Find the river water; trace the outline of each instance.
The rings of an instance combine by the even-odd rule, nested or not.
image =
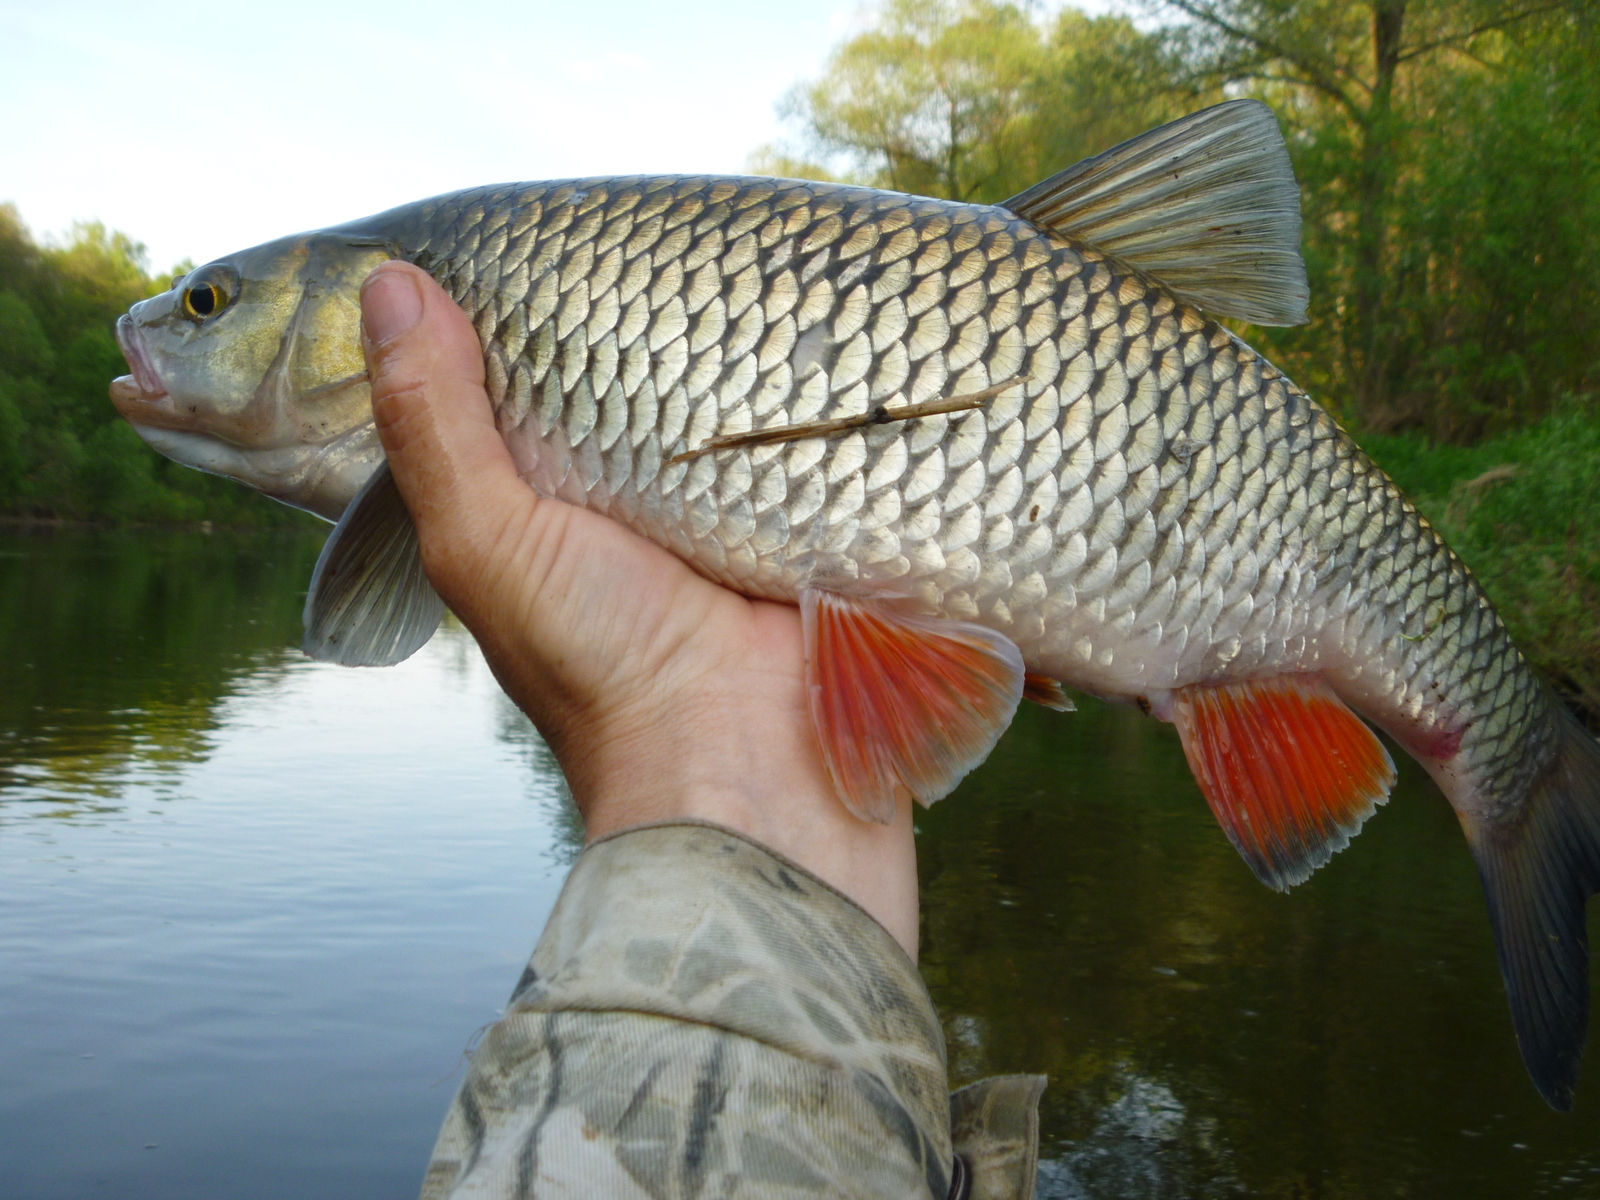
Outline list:
[[[535,733],[498,690],[469,636],[449,626],[413,661],[384,672],[309,664],[293,646],[317,539],[300,534],[8,530],[0,544],[0,1200],[383,1198],[411,1196],[469,1047],[502,1009],[582,837],[558,773]],[[1590,1063],[1573,1115],[1550,1113],[1530,1087],[1516,1054],[1475,874],[1449,808],[1407,759],[1394,798],[1350,849],[1289,897],[1262,889],[1223,839],[1187,773],[1174,731],[1134,712],[1086,702],[1075,715],[1025,709],[990,761],[920,822],[925,974],[945,1025],[954,1084],[1005,1071],[1047,1072],[1039,1200],[1600,1197],[1600,1069]]]

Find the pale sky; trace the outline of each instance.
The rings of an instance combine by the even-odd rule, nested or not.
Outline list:
[[[476,0],[456,4],[432,0],[0,0],[0,202],[14,202],[37,236],[63,235],[75,219],[97,219],[145,243],[157,272],[188,256],[200,262],[286,234],[330,225],[453,189],[502,181],[645,172],[739,172],[755,148],[782,135],[773,104],[798,81],[818,76],[831,48],[866,25],[871,0]],[[1116,0],[1077,0],[1076,6],[1098,13],[1118,7]],[[1039,0],[1035,12],[1057,9],[1061,0]]]
[[[13,201],[36,235],[61,234],[74,219],[98,219],[146,243],[157,271],[187,256],[198,262],[298,230],[320,227],[453,189],[498,181],[633,172],[737,172],[751,150],[780,134],[773,103],[797,80],[818,74],[830,48],[861,24],[858,0],[657,0],[479,0],[457,5],[434,0],[280,0],[276,3],[0,0],[0,202]]]

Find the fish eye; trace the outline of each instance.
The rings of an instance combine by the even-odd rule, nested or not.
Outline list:
[[[209,269],[196,278],[191,278],[181,292],[181,309],[187,318],[199,322],[219,313],[231,303],[237,291],[237,274],[219,267]]]
[[[183,294],[183,304],[186,314],[197,319],[205,319],[226,305],[226,295],[216,285],[207,283],[188,287]]]

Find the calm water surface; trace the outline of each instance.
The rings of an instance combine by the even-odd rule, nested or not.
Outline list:
[[[412,661],[391,671],[350,671],[308,663],[293,648],[316,539],[290,535],[6,531],[0,544],[0,1200],[325,1197],[343,1200],[411,1196],[474,1037],[496,1017],[538,934],[579,836],[554,765],[525,721],[499,693],[469,637],[449,628]],[[1590,1064],[1575,1114],[1554,1115],[1537,1099],[1517,1060],[1475,876],[1452,815],[1408,761],[1394,801],[1345,854],[1288,898],[1261,889],[1221,837],[1190,779],[1172,730],[1127,711],[1088,704],[1069,716],[1027,707],[989,764],[920,821],[925,972],[944,1019],[955,1083],[1006,1070],[1048,1072],[1040,1200],[1600,1197],[1600,1070]]]

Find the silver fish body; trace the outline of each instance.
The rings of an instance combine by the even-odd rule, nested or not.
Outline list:
[[[380,260],[403,257],[430,272],[476,323],[498,425],[522,475],[537,491],[608,514],[739,593],[801,604],[811,672],[841,622],[879,622],[914,659],[927,647],[988,669],[948,723],[921,709],[932,771],[895,776],[919,800],[935,800],[988,751],[1023,693],[1052,702],[1033,677],[1136,704],[1175,724],[1212,810],[1263,882],[1290,887],[1345,846],[1394,781],[1388,754],[1350,709],[1386,730],[1430,771],[1459,815],[1483,878],[1519,1041],[1536,1085],[1554,1107],[1570,1106],[1589,1011],[1585,901],[1600,888],[1600,747],[1542,689],[1477,583],[1412,504],[1315,402],[1206,312],[1283,324],[1303,319],[1297,190],[1270,111],[1239,101],[1171,124],[1068,170],[998,207],[791,180],[663,176],[516,184],[457,192],[213,262],[133,309],[118,331],[135,374],[112,385],[118,406],[161,451],[340,520],[312,585],[307,646],[346,662],[395,662],[427,639],[440,610],[418,569],[409,520],[380,462],[356,337],[356,283]],[[864,722],[813,679],[813,720],[841,798],[851,804],[851,747],[916,721]],[[933,703],[928,685],[871,670],[891,703]],[[978,395],[971,410],[907,417],[905,406]],[[370,597],[425,594],[422,601],[375,606]]]
[[[916,597],[930,612],[986,625],[1016,642],[1030,667],[1093,694],[1164,708],[1172,690],[1204,681],[1290,671],[1325,673],[1343,697],[1447,778],[1453,800],[1497,820],[1522,779],[1548,765],[1557,717],[1476,581],[1409,501],[1319,406],[1224,327],[1103,254],[998,209],[839,186],[754,179],[656,177],[555,182],[470,191],[395,210],[346,231],[390,240],[438,279],[477,323],[500,427],[524,475],[537,490],[605,513],[676,553],[709,577],[748,595],[792,602],[808,583]],[[860,414],[880,405],[976,391],[1017,375],[1026,379],[977,411],[869,426],[841,437],[712,452],[667,465],[714,436]]]

